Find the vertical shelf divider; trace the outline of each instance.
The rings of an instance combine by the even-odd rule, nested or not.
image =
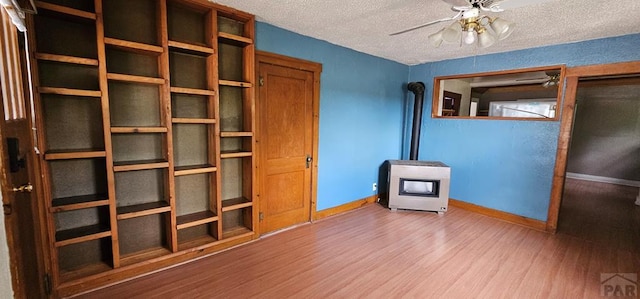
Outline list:
[[[36,45],[36,27],[34,18],[26,18],[28,30],[31,34],[27,35],[30,45],[29,49],[30,61],[37,62],[36,55],[37,49],[31,45]],[[52,246],[49,249],[44,251],[49,253],[53,273],[52,278],[54,284],[60,282],[60,271],[58,253],[58,249]],[[34,106],[36,115],[43,117],[38,118],[36,124],[38,132],[44,132],[44,111],[42,103],[42,98],[39,92],[34,92]],[[44,198],[47,210],[52,206],[52,190],[50,181],[50,177],[44,176],[43,180]],[[46,222],[47,227],[45,230],[51,244],[55,243],[55,222],[51,213],[47,213]],[[31,63],[32,79],[34,90],[39,90],[40,85],[39,78],[39,74],[37,70],[37,63]],[[50,166],[42,159],[44,155],[40,155],[41,159],[40,164],[43,173],[50,173]],[[46,138],[42,134],[38,134],[37,139],[38,144],[46,144]]]
[[[209,131],[209,142],[213,149],[209,151],[209,160],[219,168],[215,173],[215,177],[211,179],[216,188],[210,191],[210,206],[215,212],[219,219],[216,227],[211,227],[211,231],[215,231],[215,238],[219,240],[223,237],[222,224],[222,186],[220,166],[221,166],[220,151],[220,107],[219,103],[220,89],[218,85],[219,76],[218,71],[218,36],[217,11],[211,10],[207,17],[207,28],[206,32],[208,41],[214,50],[214,54],[208,57],[207,62],[211,70],[207,79],[207,83],[211,89],[216,90],[215,95],[209,97],[208,114],[217,120],[216,124]]]
[[[112,254],[114,268],[120,267],[120,260],[119,239],[118,235],[115,181],[115,176],[113,168],[113,156],[111,134],[110,112],[108,86],[106,56],[106,51],[104,41],[104,28],[102,4],[102,0],[94,0],[96,16],[96,26],[99,76],[99,82],[101,93],[101,101],[103,132],[106,157],[107,181],[109,200],[109,217],[111,232]]]
[[[165,187],[165,193],[168,197],[169,204],[171,208],[170,212],[165,214],[166,222],[166,236],[171,252],[178,252],[178,245],[175,194],[175,174],[173,148],[172,118],[171,105],[170,80],[168,33],[168,22],[167,1],[158,1],[158,15],[157,19],[158,25],[158,39],[161,43],[164,52],[158,56],[158,63],[160,75],[165,81],[161,88],[161,124],[167,128],[166,138],[164,143],[165,149],[164,155],[169,164]]]
[[[243,99],[244,129],[254,133],[248,138],[243,138],[243,143],[250,143],[248,144],[243,144],[244,148],[250,149],[252,153],[251,157],[243,159],[243,195],[253,202],[257,197],[257,188],[255,182],[255,172],[254,168],[257,158],[255,142],[255,86],[254,82],[255,76],[255,22],[251,21],[244,21],[243,36],[250,38],[253,42],[243,47],[243,81],[251,83],[251,87],[243,88]],[[255,232],[259,218],[259,205],[255,203],[251,209],[251,215],[250,219],[244,219],[244,226]]]

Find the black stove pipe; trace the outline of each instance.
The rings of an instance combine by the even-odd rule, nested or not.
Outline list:
[[[418,160],[418,155],[420,136],[421,125],[425,86],[424,82],[410,82],[407,87],[409,91],[413,92],[415,95],[413,115],[413,120],[411,140],[410,155],[410,160]]]

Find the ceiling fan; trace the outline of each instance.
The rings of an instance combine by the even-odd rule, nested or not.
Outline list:
[[[461,41],[461,37],[465,44],[473,44],[477,39],[478,47],[483,48],[489,47],[498,40],[502,40],[508,37],[513,31],[515,23],[496,17],[492,17],[482,14],[486,12],[497,13],[501,12],[505,10],[522,6],[550,1],[551,0],[441,0],[453,6],[450,8],[456,13],[454,16],[433,21],[411,28],[390,34],[392,36],[402,34],[429,26],[437,23],[455,20],[454,23],[429,36],[428,39],[434,46],[439,47],[443,41],[453,43]]]
[[[555,86],[559,84],[560,76],[560,71],[557,70],[545,71],[544,74],[537,74],[532,77],[519,78],[514,81],[527,83],[529,82],[534,83],[541,83],[541,87],[547,88]]]

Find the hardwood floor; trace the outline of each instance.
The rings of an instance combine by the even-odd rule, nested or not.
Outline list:
[[[635,252],[640,256],[640,207],[634,204],[639,188],[626,186],[572,179],[566,179],[558,226],[558,232],[615,248]]]
[[[360,209],[267,237],[261,240],[190,263],[86,294],[82,298],[328,298],[393,298],[397,297],[420,298],[600,298],[600,273],[640,273],[640,255],[636,252],[571,236],[563,233],[552,235],[469,212],[453,207],[443,216],[428,212],[406,211],[392,212],[376,204],[371,204]]]

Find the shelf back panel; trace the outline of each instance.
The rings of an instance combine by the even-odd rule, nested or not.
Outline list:
[[[166,247],[167,242],[166,237],[166,228],[164,215],[160,214],[134,218],[118,221],[119,245],[121,255],[128,255],[138,253],[163,247]]]
[[[244,125],[243,109],[242,88],[221,86],[220,89],[220,98],[219,102],[220,110],[220,130],[224,132],[232,132],[245,131]]]
[[[159,202],[166,199],[165,189],[166,169],[153,169],[151,170],[143,170],[137,171],[119,172],[115,174],[116,200],[116,206],[122,207],[148,203]]]
[[[43,14],[38,14],[35,18],[35,32],[37,39],[37,44],[36,51],[40,53],[45,53],[97,59],[96,29],[95,24],[89,25],[85,23],[69,21]],[[52,36],[56,38],[46,38]]]
[[[150,77],[156,78],[159,77],[158,65],[158,61],[157,57],[109,48],[106,50],[107,70],[110,73],[126,74],[131,75]]]
[[[105,227],[109,227],[109,211],[107,206],[100,207],[96,207],[62,212],[55,214],[55,219],[56,231],[59,231],[73,229],[95,225],[99,225]]]
[[[41,98],[43,110],[46,147],[47,151],[55,151],[89,149],[104,149],[104,135],[102,123],[99,121],[102,117],[101,105],[98,99],[79,97],[48,94],[41,94]]]
[[[207,112],[208,107],[209,97],[197,95],[177,94],[171,94],[172,102],[172,113],[173,117],[178,118],[208,118],[210,117]]]
[[[109,82],[109,89],[110,108],[111,120],[111,125],[115,127],[124,126],[122,127],[130,126],[134,127],[138,126],[142,127],[147,126],[160,126],[161,122],[160,117],[160,91],[158,87],[152,85],[134,84],[118,82]]]
[[[59,267],[62,272],[78,270],[84,267],[98,265],[104,265],[96,268],[106,270],[112,263],[111,238],[104,238],[100,239],[88,241],[65,246],[58,248],[58,255]]]
[[[167,11],[168,13],[168,35],[170,40],[178,41],[203,45],[209,45],[205,32],[207,24],[206,18],[207,16],[206,12],[193,10],[180,5],[169,2]]]
[[[186,215],[210,210],[209,197],[212,189],[216,186],[211,184],[212,180],[212,175],[208,174],[198,174],[196,175],[192,175],[176,177],[175,184],[176,182],[176,207],[178,216]]]
[[[173,131],[174,155],[175,166],[201,165],[208,164],[214,164],[208,159],[209,143],[209,132],[211,129],[209,125],[195,124],[173,124]]]
[[[156,1],[150,0],[108,0],[103,2],[104,28],[105,36],[108,37],[153,45],[159,45],[158,35],[157,6]]]
[[[60,198],[85,195],[98,194],[103,194],[107,193],[107,188],[106,165],[105,159],[78,159],[74,160],[65,160],[53,161],[49,163],[49,167],[51,176],[52,194],[52,198]]]
[[[48,87],[69,88],[73,89],[90,90],[95,91],[100,89],[99,87],[98,68],[91,66],[63,63],[47,61],[40,61],[39,66],[39,74],[40,86]]]

